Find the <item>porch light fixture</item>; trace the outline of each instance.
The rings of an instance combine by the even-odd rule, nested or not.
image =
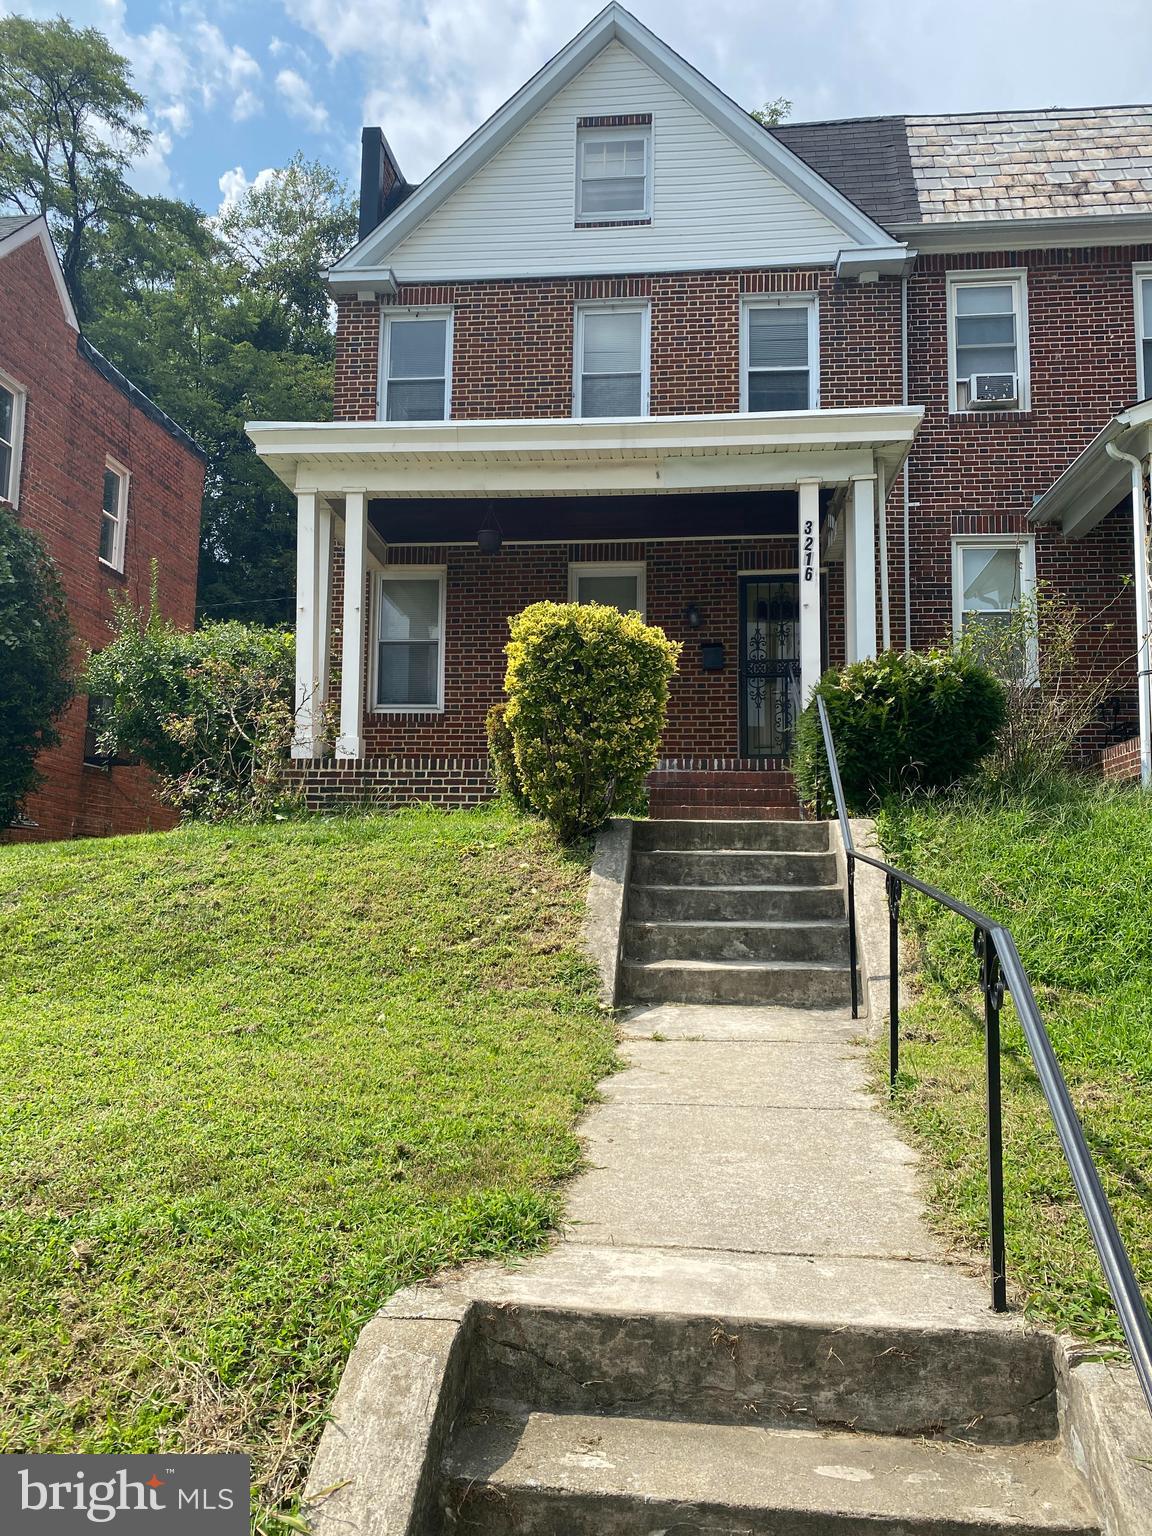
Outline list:
[[[687,625],[691,630],[697,630],[701,627],[702,619],[699,607],[695,602],[688,604],[684,612],[684,618]]]
[[[489,502],[484,521],[476,536],[477,544],[481,552],[485,554],[495,554],[499,552],[502,546],[503,532],[498,518],[495,513],[491,503]]]

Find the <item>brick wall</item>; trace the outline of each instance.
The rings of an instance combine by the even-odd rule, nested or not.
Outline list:
[[[76,335],[65,320],[40,242],[30,240],[0,261],[0,367],[27,389],[19,511],[22,522],[40,536],[59,568],[77,638],[77,665],[109,638],[113,593],[139,606],[147,605],[152,561],[156,559],[160,609],[175,621],[190,626],[194,616],[203,467],[201,460],[162,426],[148,417],[76,351]],[[38,761],[47,782],[27,803],[27,814],[40,825],[35,833],[13,832],[15,839],[95,835],[171,826],[172,814],[156,804],[150,774],[136,767],[93,768],[83,764],[86,699],[76,699],[59,724],[63,744]],[[131,471],[123,576],[98,562],[103,471],[109,455]]]
[[[1100,768],[1104,779],[1111,781],[1121,781],[1139,778],[1141,769],[1140,754],[1140,743],[1138,737],[1114,743],[1103,750],[1100,756]]]

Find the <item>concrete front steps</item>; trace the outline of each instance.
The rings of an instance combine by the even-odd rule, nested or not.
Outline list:
[[[649,814],[654,819],[794,820],[800,816],[800,809],[793,776],[787,769],[751,766],[745,768],[702,769],[698,768],[660,768],[648,776]]]
[[[658,1312],[574,1313],[530,1306],[484,1307],[476,1323],[464,1401],[440,1461],[431,1536],[471,1532],[484,1536],[821,1536],[1100,1536],[1084,1487],[1057,1437],[1057,1391],[1049,1340],[1013,1327],[960,1328],[756,1323],[719,1316],[672,1316]]]
[[[635,824],[623,950],[622,989],[630,1002],[687,1002],[841,1007],[851,996],[844,900],[826,823],[765,818],[758,820],[651,820]]]

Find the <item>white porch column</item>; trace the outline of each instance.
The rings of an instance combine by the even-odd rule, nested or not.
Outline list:
[[[363,754],[363,722],[365,675],[365,589],[367,558],[367,495],[364,489],[345,491],[345,520],[342,654],[339,733],[336,745],[336,757],[357,758]]]
[[[819,480],[808,480],[799,482],[799,538],[798,557],[800,614],[799,618],[800,680],[801,709],[808,704],[821,675],[821,617]]]
[[[853,479],[846,534],[845,571],[845,597],[847,628],[847,655],[850,662],[876,656],[876,477],[868,476]]]
[[[330,512],[320,505],[315,491],[298,491],[297,496],[297,546],[295,651],[296,667],[295,722],[291,752],[294,759],[310,759],[323,753],[323,707],[326,690],[328,577],[330,553]]]

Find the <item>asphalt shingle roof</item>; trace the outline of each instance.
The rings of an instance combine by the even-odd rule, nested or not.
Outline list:
[[[12,216],[0,215],[0,240],[4,239],[31,221],[34,216],[23,214]]]
[[[1152,212],[1152,105],[1132,106],[854,119],[808,124],[781,124],[771,131],[790,149],[881,225],[959,222],[982,219],[1031,219]]]

